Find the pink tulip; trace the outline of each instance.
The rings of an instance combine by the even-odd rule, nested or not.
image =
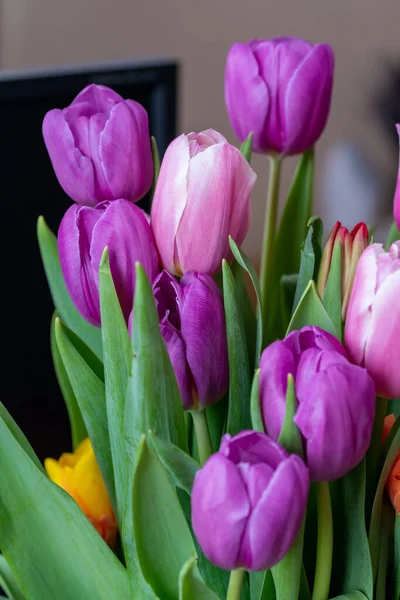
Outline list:
[[[372,244],[362,254],[357,267],[352,293],[350,299],[345,327],[345,344],[352,361],[366,367],[376,386],[377,395],[388,398],[396,398],[400,396],[400,306],[399,302],[400,292],[400,242],[396,242],[390,247],[389,252],[385,252],[381,244]]]
[[[222,135],[212,129],[198,133],[182,134],[169,145],[163,160],[153,202],[151,216],[151,224],[163,267],[170,272],[179,276],[190,270],[210,274],[217,272],[221,267],[222,258],[231,258],[229,243],[229,234],[239,246],[246,236],[250,222],[250,194],[256,179],[255,173],[238,149],[228,143]]]
[[[398,229],[400,229],[400,164],[399,166],[395,195],[394,202],[394,219],[396,223]],[[396,127],[398,135],[400,135],[400,124],[397,124]]]

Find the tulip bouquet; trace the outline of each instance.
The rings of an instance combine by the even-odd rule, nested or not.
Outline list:
[[[51,110],[44,119],[43,136],[58,180],[71,201],[55,238],[42,217],[38,221],[39,245],[55,309],[51,325],[51,345],[55,370],[70,418],[72,445],[59,459],[47,458],[43,466],[5,407],[0,404],[0,586],[10,599],[31,600],[396,600],[400,599],[400,378],[400,316],[397,296],[400,288],[400,183],[395,198],[395,221],[385,247],[374,242],[363,222],[350,231],[338,222],[322,246],[322,220],[312,215],[314,147],[327,121],[331,97],[334,59],[331,47],[288,37],[235,44],[228,53],[225,76],[225,96],[230,121],[242,145],[238,149],[213,129],[178,136],[169,146],[161,163],[143,106],[103,86],[89,85],[67,108]],[[250,164],[252,151],[268,155],[270,165],[260,277],[241,247],[249,228],[252,190],[256,176]],[[280,172],[287,155],[301,155],[279,224],[277,218]],[[134,204],[149,193],[152,198],[151,216]]]

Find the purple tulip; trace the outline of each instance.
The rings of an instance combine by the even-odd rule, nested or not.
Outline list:
[[[229,380],[227,343],[222,296],[216,284],[209,275],[187,272],[180,283],[165,270],[154,280],[153,289],[160,321],[160,328],[174,369],[184,409],[202,409],[222,398],[227,391]]]
[[[124,316],[128,319],[133,303],[135,284],[135,262],[140,262],[152,282],[159,271],[157,253],[149,224],[143,211],[124,198],[113,201],[100,203],[93,207],[73,205],[65,213],[58,232],[58,244],[61,266],[67,289],[76,308],[87,321],[96,326],[100,326],[99,279],[98,273],[101,257],[105,247],[109,248],[109,257],[112,276]]]
[[[264,350],[260,364],[260,403],[265,427],[268,434],[274,439],[278,439],[284,420],[288,373],[293,375],[298,406],[294,421],[302,434],[306,459],[312,481],[328,481],[342,477],[360,462],[367,451],[371,437],[375,406],[375,388],[372,380],[366,370],[349,362],[343,347],[333,336],[315,327],[306,327],[299,331],[294,331],[283,340],[275,342]]]
[[[55,109],[46,114],[43,124],[43,136],[54,169],[60,184],[68,195],[77,203],[92,206],[101,201],[125,198],[133,202],[140,200],[150,189],[153,177],[153,166],[147,114],[144,108],[138,103],[132,100],[125,100],[114,91],[104,86],[91,84],[87,87],[73,100],[72,104],[63,110]]]
[[[256,179],[256,175],[242,154],[219,133],[211,129],[206,131],[179,136],[169,145],[163,160],[152,205],[151,222],[162,266],[170,272],[179,276],[190,270],[198,272],[212,274],[220,270],[223,258],[230,259],[229,235],[240,246],[249,230],[251,209],[250,194]]]
[[[234,437],[224,435],[219,452],[211,456],[196,476],[192,492],[192,523],[195,534],[206,557],[219,567],[230,570],[241,568],[252,571],[269,569],[281,560],[290,548],[300,528],[304,515],[308,497],[309,481],[308,469],[297,455],[290,455],[280,446],[264,434],[245,430]]]
[[[345,344],[352,361],[366,367],[374,381],[378,395],[387,398],[398,398],[400,394],[400,371],[399,367],[400,349],[400,312],[399,308],[400,280],[400,242],[395,242],[386,253],[381,244],[372,244],[363,253],[358,262],[345,325]]]
[[[235,43],[228,53],[225,74],[225,100],[231,124],[240,141],[244,141],[250,132],[254,132],[253,147],[255,151],[263,153],[278,153],[282,155],[291,155],[301,153],[313,146],[320,136],[325,126],[329,113],[333,81],[334,57],[331,47],[327,44],[313,44],[296,38],[282,37],[269,40],[254,40],[247,44]]]

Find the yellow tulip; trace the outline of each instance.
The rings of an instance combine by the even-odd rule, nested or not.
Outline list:
[[[117,531],[117,524],[110,500],[89,438],[85,438],[73,453],[63,453],[58,461],[52,458],[46,458],[44,465],[50,479],[68,493],[77,503],[102,537],[111,547],[115,546]]]

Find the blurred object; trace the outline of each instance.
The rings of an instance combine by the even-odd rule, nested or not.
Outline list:
[[[373,106],[374,112],[378,118],[393,148],[397,150],[399,141],[398,134],[395,125],[400,123],[400,65],[392,62],[386,66],[387,74],[384,84],[379,88],[373,99]]]
[[[338,219],[348,228],[353,228],[355,224],[361,221],[365,222],[371,230],[376,240],[383,239],[392,222],[392,199],[387,203],[383,179],[365,153],[352,141],[343,141],[330,148],[324,156],[322,175],[322,207],[327,233]]]
[[[151,132],[156,138],[161,157],[169,143],[176,136],[178,67],[174,61],[163,61],[129,62],[68,68],[0,74],[0,115],[3,147],[1,176],[2,186],[3,228],[2,241],[6,254],[3,263],[3,288],[8,291],[2,295],[1,308],[4,315],[3,337],[6,350],[0,375],[1,399],[26,434],[40,458],[59,455],[71,444],[66,412],[54,373],[49,346],[50,323],[53,305],[44,274],[36,238],[36,219],[43,213],[51,229],[56,233],[64,213],[72,202],[59,186],[42,138],[42,123],[47,110],[66,107],[82,89],[92,82],[110,86],[120,95],[140,102],[148,112]],[[21,363],[29,376],[22,378],[18,376]],[[149,200],[147,196],[139,206],[149,209]]]

